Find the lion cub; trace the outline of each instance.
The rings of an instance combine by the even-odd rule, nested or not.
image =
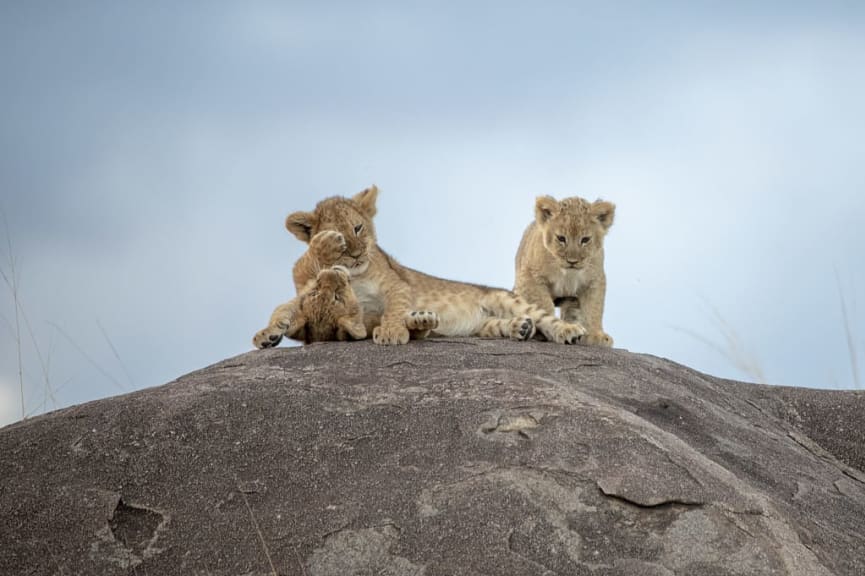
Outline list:
[[[389,345],[404,344],[411,338],[404,319],[412,310],[427,310],[437,314],[438,324],[433,333],[443,336],[466,336],[501,337],[523,340],[533,337],[536,330],[549,340],[560,343],[576,343],[585,330],[580,326],[563,321],[518,297],[509,291],[437,278],[401,265],[377,245],[374,223],[378,190],[374,185],[351,198],[333,197],[320,201],[312,212],[294,212],[287,217],[286,226],[297,238],[309,244],[309,249],[296,263],[293,270],[295,284],[299,293],[323,266],[341,265],[348,269],[352,287],[366,316],[380,318],[380,324],[372,330],[375,343]]]
[[[275,309],[267,327],[256,334],[252,343],[259,349],[273,347],[279,344],[283,336],[307,343],[337,340],[363,340],[380,322],[380,317],[364,316],[363,311],[350,283],[348,270],[340,265],[320,270],[316,276],[297,297]],[[412,338],[423,338],[439,323],[435,313],[411,311],[404,320]]]
[[[581,324],[587,330],[580,342],[611,347],[614,340],[603,331],[602,324],[606,286],[603,243],[605,235],[613,222],[615,207],[612,203],[599,200],[592,203],[576,196],[559,201],[547,195],[536,199],[535,219],[525,231],[516,256],[516,272],[515,293],[553,315],[556,305],[560,307],[562,320]]]

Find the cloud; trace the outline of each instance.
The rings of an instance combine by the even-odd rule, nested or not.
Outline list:
[[[506,287],[513,284],[513,256],[538,194],[600,196],[618,203],[617,220],[606,243],[609,284],[607,327],[621,346],[672,358],[711,373],[744,378],[718,353],[678,328],[719,340],[712,306],[732,325],[774,383],[844,386],[845,347],[832,267],[837,266],[849,286],[865,285],[856,247],[865,244],[865,170],[857,155],[865,121],[859,103],[865,99],[861,10],[730,3],[709,8],[674,3],[615,7],[562,2],[526,10],[515,5],[443,4],[432,8],[384,2],[332,6],[265,2],[250,6],[208,4],[209,8],[113,5],[98,11],[0,7],[0,66],[9,71],[0,116],[0,189],[20,265],[22,296],[40,342],[51,340],[53,322],[125,389],[117,386],[56,333],[51,368],[66,404],[155,384],[250,348],[250,338],[266,321],[273,307],[294,294],[290,266],[305,248],[282,227],[285,214],[375,183],[382,189],[377,227],[382,246],[403,263],[440,276]],[[1,378],[14,381],[8,334],[0,330]],[[97,327],[98,320],[110,336],[119,361]]]

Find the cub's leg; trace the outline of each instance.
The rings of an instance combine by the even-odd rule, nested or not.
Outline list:
[[[492,318],[486,321],[477,333],[478,336],[490,338],[497,338],[502,337],[517,340],[529,340],[535,333],[535,325],[531,317],[525,316],[510,318]]]
[[[578,323],[585,326],[585,319],[580,306],[580,300],[576,297],[563,297],[555,300],[554,302],[561,312],[561,319],[567,322]]]
[[[289,331],[293,331],[300,328],[298,304],[297,299],[292,300],[277,307],[272,314],[270,321],[267,327],[261,330],[254,336],[253,341],[254,346],[259,349],[274,347],[278,345],[282,339]]]
[[[439,321],[437,313],[429,311],[411,311],[405,320],[406,327],[409,331],[411,339],[423,339],[427,337],[431,331],[438,327]]]
[[[538,330],[550,341],[567,344],[575,344],[587,331],[581,321],[579,303],[571,307],[563,305],[562,321],[555,317],[555,304],[549,293],[548,287],[543,284],[532,279],[524,279],[518,283],[515,289],[519,299],[536,308],[532,316],[535,321]]]
[[[343,341],[348,339],[357,340],[364,340],[367,336],[367,330],[362,317],[360,315],[356,317],[347,317],[341,318],[337,321],[338,327],[337,336],[337,340]]]
[[[422,339],[427,337],[429,332],[437,328],[439,324],[439,318],[437,313],[429,311],[413,311],[406,315],[404,324],[410,335],[410,339]],[[364,323],[368,334],[371,333],[381,324],[382,317],[378,314],[364,314]]]
[[[583,323],[587,330],[585,335],[581,336],[580,342],[585,344],[612,347],[613,339],[603,330],[602,323],[605,299],[605,278],[603,274],[584,290],[579,296],[579,310]]]
[[[549,288],[542,283],[534,280],[525,279],[521,281],[518,281],[514,291],[517,297],[527,303],[539,308],[548,314],[555,315],[555,304],[549,292]]]
[[[330,230],[320,232],[311,238],[308,251],[318,260],[319,264],[322,268],[330,267],[345,253],[347,246],[344,237],[340,232]]]
[[[581,324],[565,322],[555,317],[554,312],[555,308],[552,299],[546,295],[551,312],[529,302],[524,298],[503,290],[491,292],[483,298],[483,307],[499,317],[509,318],[526,316],[532,319],[536,330],[542,334],[549,341],[566,344],[576,344],[580,336],[586,332]]]
[[[562,320],[573,323],[580,324],[586,327],[587,332],[579,337],[579,342],[583,344],[611,347],[613,344],[613,339],[599,327],[596,330],[591,327],[595,325],[594,319],[591,320],[587,319],[580,305],[580,301],[575,297],[557,299],[556,304],[560,306]]]
[[[347,249],[345,240],[342,234],[335,231],[330,230],[317,233],[310,241],[308,249],[293,266],[293,277],[298,294],[303,291],[311,281],[315,280],[319,272],[334,265]]]
[[[411,301],[409,286],[399,282],[395,282],[392,286],[384,291],[385,310],[381,318],[381,324],[373,330],[373,340],[376,344],[387,345],[402,345],[408,343],[410,336],[409,331],[405,324],[405,317],[409,314]]]

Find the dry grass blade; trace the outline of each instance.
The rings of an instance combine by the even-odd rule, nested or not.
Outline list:
[[[768,382],[758,359],[754,356],[748,353],[741,338],[734,328],[726,321],[716,307],[703,298],[704,304],[711,310],[714,317],[714,321],[723,338],[724,342],[720,344],[700,334],[688,329],[673,325],[673,329],[686,334],[703,343],[717,352],[726,359],[734,367],[751,378],[754,382],[764,384]]]
[[[725,354],[729,361],[740,370],[754,378],[757,383],[766,383],[767,380],[760,364],[756,357],[748,353],[743,343],[742,339],[733,327],[725,320],[716,307],[712,306],[707,303],[710,307],[715,318],[716,324],[726,343]]]
[[[301,558],[296,546],[295,545],[294,550],[295,556],[300,567],[303,576],[307,576],[307,572],[304,564]]]
[[[111,350],[128,381],[130,387],[135,388],[134,383],[131,375],[127,369],[120,356],[119,353],[98,318],[97,317],[96,323],[103,337]]]
[[[17,357],[18,376],[20,393],[21,411],[22,419],[26,418],[25,409],[24,384],[20,320],[20,307],[17,278],[14,254],[8,223],[5,212],[2,212],[6,235],[6,241],[8,249],[7,257],[9,262],[11,280],[0,267],[0,274],[10,290],[13,298],[14,314],[14,326]]]
[[[859,377],[855,340],[850,323],[848,310],[837,267],[834,270],[837,284],[842,315],[842,319],[844,328],[850,361],[854,387],[858,389],[861,387]]]
[[[254,527],[266,557],[271,570],[272,576],[279,576],[273,564],[272,559],[256,518],[249,504],[248,498],[241,488],[238,480],[235,476],[235,481],[237,489],[243,499],[246,508],[249,514]]]
[[[73,340],[69,334],[58,325],[52,322],[48,323],[55,328],[90,364],[117,387],[120,391],[125,391],[125,387],[113,376],[108,372],[85,351]]]

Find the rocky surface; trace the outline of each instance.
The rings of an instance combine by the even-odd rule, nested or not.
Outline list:
[[[0,573],[35,575],[478,575],[865,575],[864,394],[765,387],[711,378],[663,359],[616,350],[486,340],[432,340],[395,348],[359,343],[331,343],[247,353],[183,377],[167,385],[66,409],[0,429]]]

